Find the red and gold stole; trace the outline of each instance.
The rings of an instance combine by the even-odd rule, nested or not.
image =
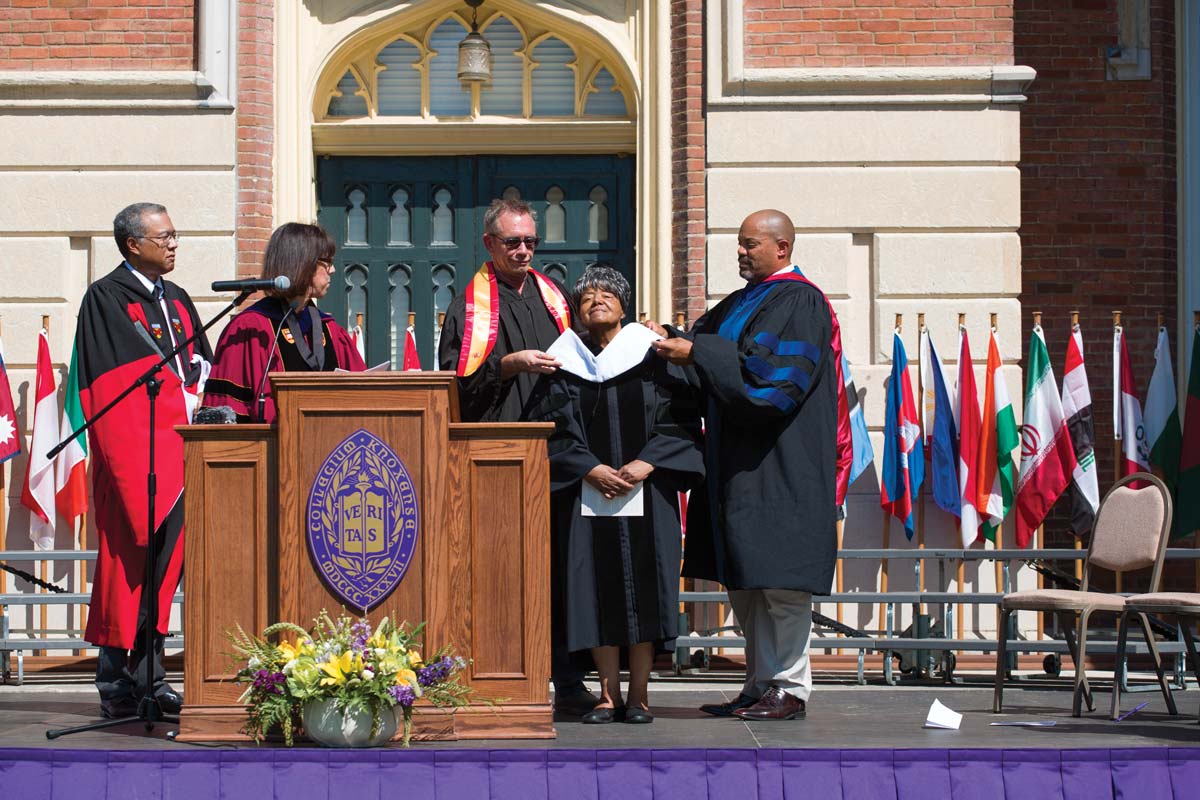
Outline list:
[[[491,261],[484,263],[465,290],[465,316],[463,337],[457,369],[457,375],[462,377],[472,375],[488,357],[494,348],[498,332],[499,316],[498,284]],[[566,298],[555,284],[548,278],[530,268],[529,273],[533,278],[545,305],[561,333],[570,325],[570,312]]]

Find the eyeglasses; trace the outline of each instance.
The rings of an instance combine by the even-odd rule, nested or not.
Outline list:
[[[509,237],[505,238],[493,237],[504,246],[506,250],[512,251],[517,249],[520,245],[524,244],[527,249],[534,250],[539,246],[541,241],[540,237],[532,236],[524,237]]]
[[[318,259],[317,265],[325,268],[329,272],[335,271],[335,267],[334,263],[330,260],[324,259]]]
[[[172,239],[178,244],[181,239],[181,234],[176,231],[171,231],[155,236],[143,236],[138,238],[145,240],[153,241],[161,247],[166,247]]]

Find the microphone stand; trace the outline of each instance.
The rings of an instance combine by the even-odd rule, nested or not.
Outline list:
[[[278,348],[278,340],[283,326],[295,309],[291,303],[287,303],[282,317],[274,332],[271,348],[264,366],[263,374],[254,398],[257,422],[265,422],[265,386],[270,369],[270,364]]]
[[[70,734],[107,728],[135,721],[142,721],[147,732],[153,729],[156,722],[178,722],[178,716],[163,713],[154,692],[154,659],[158,617],[158,594],[155,546],[155,505],[157,482],[155,467],[156,401],[161,389],[160,370],[252,294],[252,289],[240,292],[232,302],[191,336],[178,344],[72,434],[49,451],[48,456],[51,460],[72,441],[91,427],[138,387],[145,387],[149,405],[148,469],[147,478],[147,539],[144,577],[142,589],[142,603],[145,616],[143,635],[144,659],[144,683],[143,692],[134,715],[101,721],[63,729],[47,730],[44,735],[51,740]]]

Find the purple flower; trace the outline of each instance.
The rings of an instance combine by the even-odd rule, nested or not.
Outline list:
[[[423,687],[428,686],[444,681],[449,675],[454,668],[455,664],[453,660],[447,656],[443,656],[442,658],[417,670],[418,684]]]
[[[353,651],[360,654],[366,650],[367,641],[372,634],[370,624],[364,619],[353,624],[350,630],[350,644]]]
[[[264,669],[261,669],[254,673],[253,685],[254,689],[262,692],[278,694],[282,694],[284,690],[283,686],[286,682],[286,676],[281,672],[270,672]]]
[[[408,708],[412,706],[415,701],[416,697],[412,688],[406,684],[392,686],[388,689],[389,693],[398,705]]]

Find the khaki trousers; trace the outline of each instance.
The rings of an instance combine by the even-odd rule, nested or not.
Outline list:
[[[752,697],[760,697],[772,686],[776,686],[806,703],[811,693],[812,681],[808,651],[812,620],[812,602],[810,593],[790,590],[755,589],[729,591],[730,604],[746,638],[746,678],[742,693]]]

